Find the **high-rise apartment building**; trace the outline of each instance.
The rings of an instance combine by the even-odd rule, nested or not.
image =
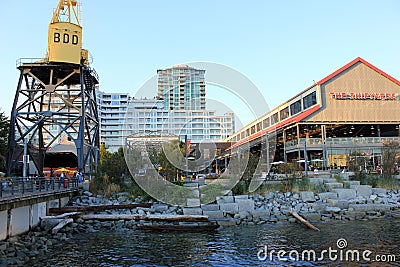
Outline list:
[[[235,126],[233,113],[226,113],[222,115],[217,115],[215,110],[168,110],[164,109],[162,100],[152,99],[136,99],[132,98],[126,93],[105,93],[99,91],[97,95],[100,123],[100,137],[102,142],[110,152],[114,152],[124,145],[126,137],[135,134],[147,134],[155,132],[162,132],[180,136],[187,135],[188,139],[193,143],[198,143],[203,140],[210,140],[216,142],[223,140],[234,133]]]
[[[196,69],[183,64],[178,64],[170,68],[157,70],[158,78],[158,99],[162,100],[164,109],[169,110],[205,110],[206,105],[205,94],[205,70]]]
[[[234,121],[234,114],[229,112],[218,116],[215,110],[206,110],[205,87],[205,70],[196,69],[187,65],[179,64],[167,69],[157,70],[158,78],[158,97],[147,99],[131,99],[127,93],[106,93],[98,91],[97,96],[99,107],[100,129],[101,142],[112,152],[123,146],[126,138],[130,135],[137,134],[146,134],[154,132],[163,132],[179,136],[186,135],[194,144],[204,140],[210,140],[216,142],[221,141],[234,133],[235,126]]]
[[[97,99],[99,116],[100,124],[100,142],[106,144],[106,146],[110,148],[110,151],[114,152],[118,150],[118,148],[123,146],[124,133],[123,132],[123,126],[125,115],[130,97],[128,93],[108,93],[97,91]]]
[[[215,110],[167,110],[163,109],[163,104],[162,100],[150,99],[132,99],[129,105],[125,121],[126,135],[141,133],[146,134],[154,132],[164,132],[175,135],[180,136],[186,135],[194,143],[198,143],[204,140],[210,140],[216,142],[224,139],[234,133],[234,113],[230,112],[221,115],[217,115]]]

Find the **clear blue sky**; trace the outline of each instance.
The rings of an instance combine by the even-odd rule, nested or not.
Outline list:
[[[199,1],[123,0],[107,1],[83,0],[83,35],[84,48],[89,49],[94,58],[93,66],[100,75],[101,90],[113,92],[127,91],[133,95],[138,88],[159,69],[179,63],[202,61],[214,62],[227,65],[248,76],[260,88],[271,109],[314,83],[313,80],[319,80],[355,58],[359,56],[396,78],[400,80],[400,1],[388,0],[283,1],[266,1],[205,0]],[[18,74],[14,63],[18,58],[43,57],[47,48],[47,31],[53,9],[59,0],[33,1],[0,1],[0,25],[1,29],[0,56],[1,89],[0,107],[9,115],[17,83]]]

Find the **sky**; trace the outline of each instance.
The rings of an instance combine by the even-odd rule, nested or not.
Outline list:
[[[128,92],[133,96],[145,82],[156,74],[156,70],[169,67],[177,63],[207,62],[225,65],[241,73],[256,85],[271,109],[290,98],[359,56],[394,77],[400,80],[400,0],[346,0],[324,1],[320,0],[286,1],[257,0],[252,1],[222,0],[205,0],[199,1],[123,0],[107,1],[83,0],[83,47],[89,50],[93,57],[92,66],[100,76],[100,90],[108,92]],[[0,108],[10,115],[19,74],[14,63],[20,58],[39,58],[45,55],[47,48],[47,32],[53,9],[57,6],[59,0],[33,1],[2,1],[0,3],[0,29],[2,38],[0,44]],[[225,99],[217,87],[207,86],[207,96],[228,105],[234,103]],[[254,119],[245,114],[242,121],[247,122]]]

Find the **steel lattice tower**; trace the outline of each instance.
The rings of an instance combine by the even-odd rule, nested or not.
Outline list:
[[[88,65],[88,51],[81,48],[82,29],[79,23],[79,5],[77,1],[71,0],[60,0],[58,8],[54,11],[52,20],[49,26],[49,44],[47,58],[36,60],[17,60],[17,68],[20,72],[11,115],[11,129],[9,139],[9,150],[7,160],[7,175],[17,173],[18,166],[24,151],[24,146],[27,142],[27,150],[30,160],[34,163],[39,175],[43,175],[43,169],[47,150],[57,144],[63,134],[75,144],[77,161],[77,170],[87,174],[96,166],[99,159],[99,124],[95,90],[99,82],[97,73]]]

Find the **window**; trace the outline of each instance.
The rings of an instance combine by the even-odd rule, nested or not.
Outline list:
[[[271,117],[271,124],[274,124],[278,122],[279,121],[278,118],[278,113],[274,113]]]
[[[316,97],[316,91],[313,92],[303,98],[303,101],[304,109],[306,109],[316,104],[317,104]]]
[[[262,129],[261,122],[257,123],[256,128],[257,133],[259,131]]]
[[[270,126],[270,122],[269,117],[263,120],[263,129],[264,129]]]
[[[280,118],[281,120],[285,119],[289,117],[289,107],[287,107],[283,109],[280,111]]]
[[[293,115],[297,114],[297,113],[301,112],[301,101],[300,100],[296,101],[297,102],[291,104],[290,107],[290,114]]]

